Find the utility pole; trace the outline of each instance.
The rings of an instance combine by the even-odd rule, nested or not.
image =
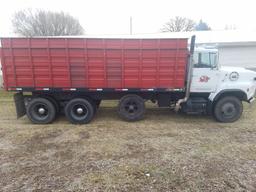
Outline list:
[[[130,17],[130,35],[132,35],[132,17]]]

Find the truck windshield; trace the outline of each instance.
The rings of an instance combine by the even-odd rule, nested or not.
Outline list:
[[[214,52],[195,52],[193,58],[194,69],[195,68],[215,68],[217,65],[217,54]]]

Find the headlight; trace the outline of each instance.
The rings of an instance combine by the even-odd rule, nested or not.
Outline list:
[[[235,72],[233,72],[229,75],[229,79],[232,81],[234,81],[238,80],[239,76],[239,73]]]

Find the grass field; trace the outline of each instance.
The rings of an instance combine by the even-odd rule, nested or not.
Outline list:
[[[203,116],[189,116],[176,114],[167,109],[159,109],[149,104],[144,120],[133,123],[128,123],[119,119],[116,113],[115,102],[104,102],[91,124],[85,125],[72,125],[66,121],[64,117],[59,117],[53,124],[45,125],[34,125],[25,117],[17,120],[15,116],[15,108],[10,94],[0,92],[0,189],[7,192],[16,191],[137,191],[256,191],[256,104],[251,105],[245,104],[244,113],[240,120],[231,124],[223,124],[215,122],[211,117]]]

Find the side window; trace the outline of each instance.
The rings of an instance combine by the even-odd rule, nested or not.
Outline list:
[[[215,53],[210,53],[210,63],[212,67],[216,67],[217,65],[217,54]]]
[[[202,67],[207,67],[205,68],[211,67],[210,63],[211,65],[210,60],[209,53],[201,53],[201,62],[200,63]]]
[[[217,60],[217,56],[216,53],[203,52],[199,53],[201,52],[195,52],[194,57],[193,55],[193,60],[194,68],[209,68],[216,67]]]

